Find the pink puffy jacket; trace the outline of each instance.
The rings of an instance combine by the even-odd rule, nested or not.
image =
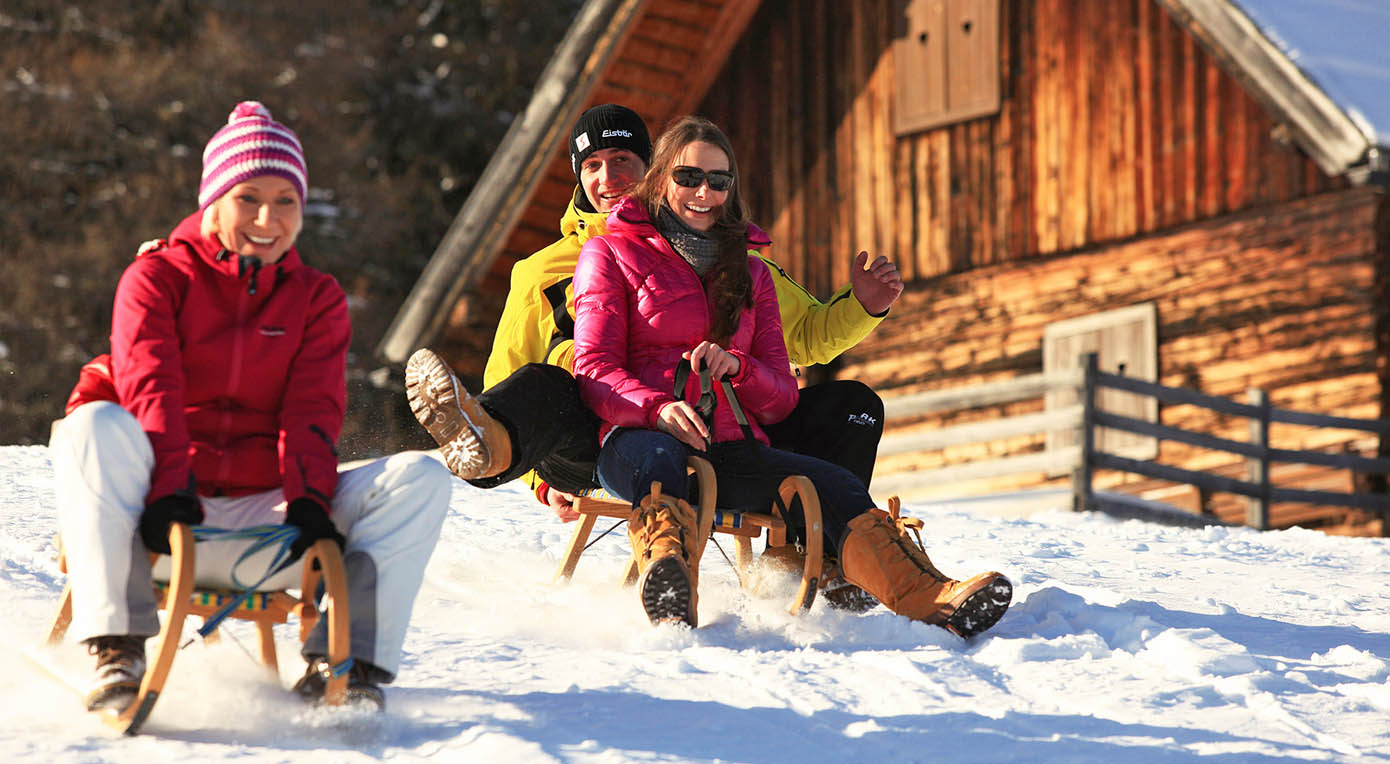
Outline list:
[[[630,198],[624,199],[608,218],[608,234],[590,239],[581,251],[574,279],[576,316],[574,372],[584,401],[604,422],[600,435],[604,437],[616,426],[656,429],[658,409],[672,400],[675,369],[683,354],[708,337],[711,312],[700,278],[660,234],[641,204]],[[737,330],[725,348],[740,359],[740,371],[731,381],[758,440],[769,443],[759,424],[777,422],[787,416],[797,402],[798,392],[785,347],[775,286],[764,262],[753,254],[748,259],[753,286],[754,308],[743,310]],[[716,442],[741,439],[743,434],[719,385],[714,386],[719,399],[711,439]],[[700,395],[697,377],[692,374],[685,391],[685,400],[694,406]],[[749,225],[749,245],[756,248],[770,243],[759,228]]]

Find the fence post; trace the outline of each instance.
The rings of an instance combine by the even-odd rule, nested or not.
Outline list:
[[[1089,352],[1082,355],[1080,359],[1084,373],[1081,399],[1083,410],[1079,436],[1080,453],[1079,462],[1073,469],[1072,477],[1073,511],[1082,511],[1094,509],[1092,478],[1092,464],[1094,448],[1094,414],[1096,395],[1096,377],[1098,369],[1098,353]]]
[[[1270,467],[1269,450],[1270,406],[1267,392],[1261,389],[1250,389],[1247,394],[1249,403],[1259,408],[1259,415],[1251,418],[1249,425],[1251,443],[1257,446],[1258,456],[1247,458],[1247,473],[1249,482],[1257,484],[1260,488],[1260,495],[1256,497],[1247,497],[1246,525],[1262,530],[1268,530],[1270,523]]]

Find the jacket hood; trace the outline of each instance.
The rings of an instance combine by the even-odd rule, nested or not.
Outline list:
[[[607,218],[607,228],[609,232],[631,231],[635,232],[647,228],[651,229],[646,233],[657,233],[644,204],[630,196],[622,199]],[[759,226],[750,222],[747,227],[747,243],[749,249],[761,250],[771,245],[771,239]]]

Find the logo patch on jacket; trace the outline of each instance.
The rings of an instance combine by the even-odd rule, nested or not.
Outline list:
[[[286,329],[281,326],[262,326],[259,330],[263,336],[272,337],[282,336],[286,334]]]

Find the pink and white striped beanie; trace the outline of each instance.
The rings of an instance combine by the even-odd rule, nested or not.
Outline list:
[[[273,119],[269,110],[258,101],[245,101],[238,104],[228,117],[228,124],[216,132],[203,152],[203,166],[199,197],[199,210],[204,209],[236,184],[258,176],[273,175],[285,178],[297,188],[302,206],[307,198],[307,167],[300,141],[292,130]]]

